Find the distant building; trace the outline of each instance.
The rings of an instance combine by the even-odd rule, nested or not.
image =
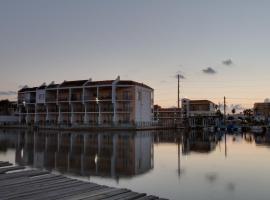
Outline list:
[[[182,104],[181,110],[182,108],[182,116],[183,120],[191,127],[194,128],[203,127],[201,128],[212,126],[216,126],[218,122],[216,111],[216,104],[208,100],[192,100],[188,99],[184,98],[186,99],[182,99],[181,105]]]
[[[17,102],[15,102],[7,100],[1,100],[0,103],[0,125],[17,124],[19,120],[19,118],[17,114]]]
[[[175,108],[176,107],[168,108],[162,108],[161,106],[155,105],[154,108],[154,121],[158,122],[160,125],[167,126],[174,126],[179,123],[180,123],[181,117],[181,109]]]
[[[269,122],[270,116],[270,102],[264,102],[262,103],[255,103],[254,105],[253,112],[254,110],[254,115],[255,119],[259,121],[263,121],[268,120]]]
[[[17,102],[6,100],[0,100],[0,115],[15,115],[17,110]]]
[[[26,87],[18,91],[18,107],[21,123],[42,124],[54,124],[77,125],[83,124],[88,125],[142,125],[146,125],[152,122],[153,116],[153,89],[147,85],[133,81],[120,80],[120,76],[116,80],[96,81],[89,80],[65,81],[60,84],[56,84],[53,82],[47,86],[44,83],[41,87],[28,88]]]

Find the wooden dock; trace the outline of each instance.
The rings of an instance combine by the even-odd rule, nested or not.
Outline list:
[[[23,167],[19,166],[13,166],[8,162],[4,162],[0,161],[0,199],[3,200],[54,200],[58,199],[65,200],[124,200],[152,200],[161,199],[157,197],[153,196],[148,196],[144,194],[134,192],[128,189],[121,189],[104,186],[93,183],[80,181],[75,179],[69,178],[62,175],[56,175],[46,171],[27,169]]]

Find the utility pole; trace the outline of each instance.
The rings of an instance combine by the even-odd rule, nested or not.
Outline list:
[[[226,98],[224,95],[224,124],[226,130]],[[225,157],[227,157],[227,136],[226,138],[227,134],[225,129]]]
[[[226,122],[226,97],[224,95],[224,126]]]
[[[180,74],[177,75],[178,81],[178,110],[180,107]]]

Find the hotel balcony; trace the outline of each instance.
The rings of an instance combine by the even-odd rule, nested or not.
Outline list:
[[[133,108],[132,109],[132,104],[129,102],[117,102],[116,106],[117,110],[117,113],[121,112],[119,113],[125,112],[123,113],[128,113],[132,112]]]
[[[84,124],[84,115],[85,117],[84,113],[72,113],[72,119],[74,124]]]
[[[119,112],[117,115],[117,123],[120,124],[130,124],[132,122],[130,114],[122,113],[120,114]]]
[[[84,92],[84,101],[87,101],[85,102],[90,101],[96,101],[97,93],[97,88],[86,88]]]
[[[99,108],[97,103],[95,102],[89,102],[85,103],[86,108],[86,112],[89,113],[93,112],[91,113],[95,112],[98,113],[99,112]]]
[[[106,125],[112,125],[113,123],[113,113],[102,113],[101,116],[101,124]]]
[[[61,115],[61,117],[60,124],[64,124],[67,125],[71,124],[71,114],[69,113],[63,113],[59,115]]]
[[[112,103],[110,102],[101,102],[103,103],[99,103],[101,113],[102,112],[114,112],[114,108]]]
[[[133,88],[117,88],[116,91],[116,100],[119,101],[129,101],[133,100],[134,96],[133,93],[135,92],[131,89]]]
[[[112,99],[112,88],[110,87],[101,87],[103,88],[99,88],[98,99],[101,101],[111,101]]]
[[[98,120],[99,116],[98,113],[88,113],[87,116],[87,120],[85,122],[90,125],[97,125],[98,124]]]
[[[77,113],[84,113],[85,111],[84,105],[81,103],[72,103],[71,107],[72,105],[72,112]]]
[[[81,89],[73,89],[71,92],[71,101],[82,101],[83,100],[82,96],[83,98],[83,90]]]
[[[36,108],[36,113],[46,113],[47,112],[46,107],[45,105],[37,105]]]
[[[57,102],[57,90],[47,90],[46,93],[46,101],[45,99],[46,103],[53,103]]]
[[[35,113],[35,105],[31,104],[29,105],[27,105],[27,110],[26,108],[27,112],[28,113]]]
[[[66,102],[70,100],[69,97],[69,89],[59,89],[58,97],[58,101],[61,102]]]
[[[57,105],[55,104],[49,104],[47,105],[48,113],[58,113],[59,111],[59,109]]]

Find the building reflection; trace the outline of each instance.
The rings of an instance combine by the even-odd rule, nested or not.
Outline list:
[[[266,133],[262,134],[255,134],[254,136],[254,140],[256,144],[256,145],[261,146],[263,146],[270,147],[270,133]]]
[[[1,134],[0,139],[1,143],[6,142],[6,140],[13,141],[16,152],[15,159],[17,164],[31,166],[35,168],[44,168],[48,170],[55,170],[64,173],[69,173],[82,176],[100,176],[117,178],[122,177],[129,177],[145,173],[153,168],[153,139],[151,133],[147,132],[133,133],[74,133],[52,132],[25,132],[18,134],[12,134],[17,137],[10,138],[11,135],[5,135],[5,137]]]
[[[184,155],[188,154],[192,152],[201,153],[209,153],[215,150],[216,147],[219,141],[221,140],[222,136],[218,133],[212,133],[200,131],[192,131],[188,133],[185,133],[183,136],[182,147],[182,152]]]

